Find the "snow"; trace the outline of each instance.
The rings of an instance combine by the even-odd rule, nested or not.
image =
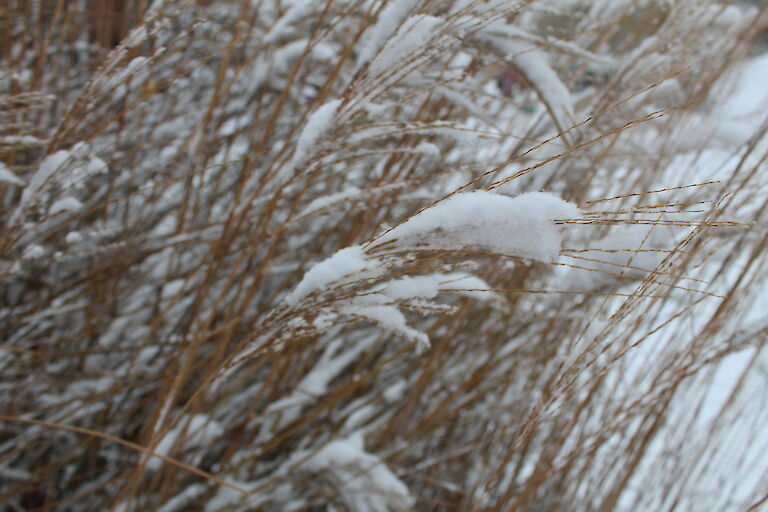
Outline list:
[[[289,43],[274,52],[273,67],[273,72],[280,75],[284,75],[288,74],[296,60],[304,53],[308,46],[311,46],[308,52],[308,57],[321,62],[331,60],[339,51],[338,46],[324,42],[319,42],[314,44],[308,39],[301,39]]]
[[[433,298],[439,293],[439,284],[437,278],[433,276],[419,276],[413,277],[407,276],[402,278],[388,282],[383,288],[383,292],[386,296],[395,300],[420,297],[427,298]]]
[[[594,18],[601,19],[605,19],[619,16],[627,10],[630,6],[630,0],[595,0],[590,8],[589,15]]]
[[[474,34],[476,38],[494,45],[527,80],[537,93],[549,112],[556,126],[561,132],[566,130],[574,124],[574,104],[571,93],[550,65],[547,54],[541,50],[535,45],[522,39],[518,29],[509,30],[505,25],[498,23],[493,23]]]
[[[41,139],[31,135],[5,135],[0,138],[0,145],[21,145],[34,146],[38,145],[40,146],[45,144],[45,141]]]
[[[744,125],[748,128],[757,128],[765,118],[766,114],[765,108],[760,106],[768,105],[768,90],[765,86],[768,81],[768,52],[752,59],[741,66],[741,71],[736,89],[729,99],[718,107],[718,112],[727,119]]]
[[[328,345],[318,362],[302,379],[291,394],[272,403],[267,409],[264,416],[268,417],[279,413],[279,418],[265,434],[266,439],[274,432],[295,420],[303,408],[315,402],[326,394],[331,381],[338,377],[342,371],[358,358],[362,352],[368,348],[369,343],[359,343],[345,350],[340,350],[342,346],[342,340],[335,340]]]
[[[345,200],[355,198],[361,195],[361,191],[356,187],[350,186],[338,193],[320,197],[310,202],[298,215],[299,218],[327,208],[335,204]]]
[[[108,166],[104,161],[97,157],[92,156],[88,162],[85,167],[85,172],[87,176],[106,173],[108,170]]]
[[[569,91],[548,63],[547,56],[543,52],[531,49],[523,44],[512,41],[507,41],[506,50],[512,53],[511,62],[525,77],[538,93],[550,112],[556,125],[561,132],[569,128],[574,124],[574,113],[573,100]]]
[[[300,469],[308,472],[325,474],[333,477],[343,500],[350,510],[377,512],[389,512],[395,510],[410,510],[416,504],[407,487],[387,466],[382,460],[364,450],[362,436],[358,434],[345,438],[331,441],[301,464]]]
[[[434,37],[434,33],[441,27],[444,22],[441,18],[427,15],[417,15],[409,18],[404,22],[395,35],[384,47],[371,64],[369,73],[373,76],[378,76],[392,71],[402,64],[403,60],[411,58]]]
[[[207,512],[217,512],[222,510],[226,510],[236,504],[245,505],[253,505],[246,510],[258,510],[257,502],[264,497],[257,494],[245,499],[242,494],[234,489],[221,485],[214,496],[205,500],[205,504],[203,510]],[[234,480],[230,480],[230,482],[249,492],[254,492],[259,486],[256,484]],[[180,510],[189,510],[189,507]]]
[[[133,29],[128,35],[124,41],[124,45],[129,48],[133,47],[137,47],[145,43],[148,39],[149,33],[145,26],[140,25]]]
[[[350,305],[342,307],[342,312],[348,315],[364,317],[375,322],[382,327],[386,329],[402,335],[406,338],[416,342],[418,351],[428,348],[430,344],[428,336],[424,333],[408,326],[404,315],[395,306],[385,305]]]
[[[418,4],[418,0],[394,0],[383,9],[380,14],[376,24],[367,30],[361,39],[360,48],[356,62],[358,70],[363,65],[369,62],[398,28],[406,17],[414,8]]]
[[[33,199],[41,190],[46,183],[56,171],[64,165],[70,157],[70,152],[61,150],[52,154],[45,158],[38,169],[32,176],[27,187],[22,194],[22,197],[17,208],[16,212],[21,212]]]
[[[44,247],[35,244],[28,247],[23,251],[22,259],[27,260],[32,260],[41,258],[45,256],[47,252]]]
[[[311,6],[311,2],[305,0],[294,3],[288,10],[273,26],[262,41],[267,44],[272,44],[283,38],[292,36],[293,32],[290,27],[298,21],[307,16],[307,12]]]
[[[361,246],[352,246],[340,250],[327,259],[317,264],[307,271],[302,280],[290,294],[285,299],[289,305],[294,306],[302,299],[313,292],[333,285],[337,285],[355,278],[371,267],[372,263],[367,258]]]
[[[509,177],[559,154],[543,171],[509,182],[507,191],[548,190],[587,200],[689,182],[700,170],[667,167],[671,139],[683,152],[714,141],[731,150],[764,120],[768,77],[754,68],[757,106],[737,97],[728,108],[717,107],[715,94],[696,105],[687,105],[689,92],[706,91],[710,48],[695,47],[677,56],[665,49],[683,45],[671,34],[637,47],[648,56],[616,54],[615,62],[599,53],[615,38],[599,34],[620,27],[607,18],[601,27],[585,0],[247,0],[227,18],[226,7],[197,7],[192,0],[169,21],[166,36],[134,30],[122,45],[137,51],[111,52],[115,64],[100,80],[88,76],[87,46],[75,47],[72,68],[60,80],[49,72],[61,66],[44,66],[40,87],[63,86],[55,107],[32,115],[53,151],[85,137],[90,142],[47,157],[41,150],[15,152],[0,166],[6,216],[24,214],[12,227],[4,267],[14,264],[22,273],[10,277],[3,316],[15,332],[0,354],[19,402],[38,412],[41,420],[68,419],[124,438],[135,431],[136,416],[93,414],[113,397],[118,411],[146,409],[157,449],[255,492],[252,503],[216,482],[178,474],[172,488],[124,495],[126,511],[134,502],[164,510],[233,505],[234,510],[413,510],[432,498],[450,500],[442,489],[470,500],[492,472],[519,489],[553,442],[554,461],[545,461],[546,480],[531,483],[533,506],[548,507],[544,492],[561,459],[586,452],[576,485],[595,504],[620,459],[539,435],[568,414],[570,405],[538,415],[542,382],[554,385],[552,398],[559,401],[560,352],[605,348],[607,359],[620,343],[610,343],[669,319],[673,307],[687,308],[660,338],[670,350],[693,339],[689,334],[705,314],[680,290],[648,285],[649,292],[670,292],[664,308],[634,298],[614,313],[622,298],[614,295],[622,272],[632,280],[647,276],[680,237],[676,230],[611,227],[611,218],[582,216],[577,207],[547,193],[502,194],[502,187],[472,192],[462,187],[492,168]],[[579,127],[578,141],[609,133],[642,110],[685,104],[645,127],[564,152],[560,141],[535,149],[555,126],[570,125],[648,85],[642,73],[667,76],[688,61],[696,67],[605,112],[599,121]],[[705,279],[709,248],[725,274],[741,271],[745,259],[737,254],[759,247],[763,218],[754,231],[709,228],[681,274]],[[63,477],[50,487],[52,501],[71,493],[83,509],[111,497],[106,492],[88,493],[96,484],[111,481],[125,459],[125,449],[106,445],[96,454],[109,462],[95,480],[80,479],[76,469],[88,460],[64,468]],[[594,422],[610,428],[638,408],[614,392],[608,375],[573,431],[587,439]],[[760,205],[762,180],[741,187],[745,171],[707,191],[675,191],[669,195],[691,206],[728,188],[747,205],[724,212],[751,220],[744,210]],[[531,451],[520,455],[516,477],[502,464],[494,442],[515,438],[516,423],[531,425]],[[109,279],[110,305],[89,307],[92,261],[119,256],[120,270],[103,277]],[[549,40],[546,24],[572,20],[552,17],[546,9],[576,9],[586,23],[568,41]],[[744,357],[726,359],[716,379],[725,385],[707,401],[719,406],[728,399]],[[428,347],[429,337],[447,340],[429,359],[383,344],[398,335]],[[410,394],[415,435],[398,438],[397,403]],[[524,74],[535,91],[519,86],[507,96],[499,95],[497,73]],[[40,437],[41,453],[71,453],[70,434]],[[135,93],[122,103],[107,91],[93,91],[112,75]],[[458,34],[459,8],[478,13],[479,34]],[[167,361],[201,369],[167,394],[173,375]],[[480,403],[462,403],[468,377],[484,375]],[[643,8],[661,0],[594,0],[606,9]],[[77,354],[90,347],[81,365],[76,357],[32,358],[40,347]],[[457,406],[443,422],[429,407],[455,395]],[[533,293],[516,293],[501,312],[492,301],[504,302],[494,286]],[[360,230],[346,230],[344,213],[361,212]],[[646,197],[625,197],[604,210],[643,204]],[[145,91],[120,69],[153,77]],[[162,58],[133,57],[164,44],[171,48]],[[525,268],[519,259],[558,261],[554,271],[545,265]],[[66,212],[100,209],[68,226]],[[595,225],[561,225],[555,219],[596,219]],[[241,443],[226,438],[229,427],[247,432]],[[582,381],[562,399],[579,403]],[[559,291],[601,289],[599,298]],[[504,509],[499,493],[480,506]],[[219,388],[219,364],[234,378]],[[195,377],[216,380],[196,393]],[[580,74],[597,62],[599,76],[585,78]],[[749,305],[735,286],[731,304]],[[420,82],[393,82],[413,70]],[[34,62],[20,43],[17,62]],[[27,363],[41,363],[40,371],[25,377]],[[295,180],[280,184],[280,173],[296,171]],[[159,459],[146,455],[150,470],[164,467]],[[595,272],[565,268],[563,262],[591,267]],[[492,251],[510,256],[477,256],[470,251]],[[372,435],[347,437],[362,425]],[[764,314],[765,300],[755,300],[755,314]],[[604,96],[592,84],[609,79]],[[487,439],[472,426],[491,425]],[[219,423],[195,412],[214,410]],[[200,342],[199,350],[187,350],[190,336]],[[576,100],[564,84],[579,83]],[[581,248],[573,236],[588,229]],[[471,450],[478,438],[489,450]]]
[[[59,199],[52,204],[49,210],[49,214],[54,215],[62,213],[76,211],[80,210],[83,206],[81,202],[77,199],[71,196],[66,196],[60,199]]]
[[[312,153],[319,140],[327,133],[337,113],[338,108],[341,104],[341,100],[338,99],[327,102],[321,106],[311,114],[298,140],[291,167],[295,168],[305,161]]]
[[[394,383],[389,386],[383,391],[382,395],[385,401],[390,404],[395,403],[401,400],[408,388],[408,383],[403,379],[399,379]]]
[[[122,96],[125,92],[122,92],[125,82],[130,79],[137,82],[143,80],[146,69],[142,70],[150,60],[147,57],[139,56],[133,59],[113,75],[105,77],[104,81],[100,82],[100,86],[107,90],[112,91],[116,97]],[[138,71],[144,71],[141,73]]]
[[[371,119],[379,119],[386,114],[384,113],[394,105],[388,104],[382,105],[371,102],[367,102],[362,105],[362,107]]]
[[[415,151],[429,157],[433,158],[437,158],[441,155],[440,149],[437,145],[430,142],[421,142],[415,149]]]
[[[175,297],[182,293],[185,283],[184,279],[176,279],[167,283],[163,286],[161,295],[164,300],[170,299]]]
[[[618,274],[637,279],[643,279],[659,265],[669,254],[664,250],[674,248],[675,238],[682,238],[681,234],[665,226],[617,226],[610,230],[607,235],[598,240],[590,240],[588,250],[578,253],[572,263],[582,268],[568,268],[562,280],[564,289],[585,291],[594,290],[615,280],[615,277],[609,274]],[[585,230],[591,229],[585,226]]]
[[[702,18],[707,19],[712,18],[716,27],[732,29],[744,24],[748,20],[753,18],[758,14],[755,8],[745,9],[735,5],[728,5],[717,3],[712,5],[708,6],[708,12],[702,13]]]
[[[11,171],[7,167],[4,163],[0,162],[0,183],[5,183],[18,186],[25,186],[26,184],[23,180],[19,178]]]
[[[163,506],[158,509],[158,512],[172,512],[188,510],[192,502],[197,502],[206,489],[205,485],[201,484],[192,484],[166,502]]]
[[[181,442],[184,448],[190,448],[212,443],[224,434],[224,429],[214,420],[203,414],[196,414],[187,421],[181,420],[174,428],[167,432],[155,448],[154,452],[167,457],[183,435]],[[157,457],[152,457],[147,463],[147,467],[152,470],[157,470],[164,461]]]
[[[497,293],[491,291],[491,287],[482,279],[476,276],[462,272],[456,272],[452,273],[436,274],[440,281],[439,287],[441,291],[448,291],[463,296],[477,300],[503,302],[503,297]]]
[[[66,235],[65,240],[67,243],[71,244],[75,244],[80,242],[84,239],[83,238],[82,234],[76,231],[71,231]]]
[[[396,240],[398,247],[406,249],[431,249],[454,250],[460,247],[477,249],[546,262],[554,260],[560,252],[561,236],[559,229],[551,220],[580,218],[581,214],[577,207],[551,194],[540,192],[527,193],[513,198],[487,191],[476,191],[456,194],[420,212],[375,240],[375,247]]]

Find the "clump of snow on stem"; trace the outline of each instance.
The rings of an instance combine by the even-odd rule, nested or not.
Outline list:
[[[19,178],[10,170],[7,167],[4,163],[0,162],[0,183],[4,183],[19,186],[25,186],[26,184],[23,180]]]
[[[301,282],[286,298],[286,302],[290,305],[295,305],[302,299],[314,291],[320,290],[332,284],[339,284],[344,279],[348,280],[357,276],[373,265],[367,258],[361,246],[352,246],[340,250],[330,257],[312,267],[304,276]]]
[[[404,22],[393,38],[389,40],[380,53],[371,64],[370,69],[371,75],[376,76],[391,71],[405,57],[410,56],[416,53],[433,38],[436,31],[443,23],[442,18],[426,15],[417,15],[409,18]]]
[[[362,39],[357,61],[358,68],[370,61],[397,29],[406,17],[417,4],[417,0],[396,0],[385,7],[380,14],[377,23],[372,27],[368,29]]]
[[[383,293],[393,299],[405,299],[417,297],[433,298],[439,293],[439,282],[432,276],[419,276],[413,277],[408,276],[391,281],[384,286]]]
[[[351,316],[359,316],[371,320],[383,328],[401,335],[408,339],[417,343],[418,350],[423,350],[430,347],[429,337],[426,334],[407,325],[407,321],[404,315],[396,307],[388,305],[358,305],[354,304],[341,308],[344,313]]]
[[[350,186],[338,193],[319,197],[310,202],[297,216],[301,217],[312,214],[320,210],[325,209],[342,201],[359,197],[361,194],[361,190],[354,186]]]
[[[40,195],[44,187],[58,169],[62,167],[66,161],[70,158],[70,152],[64,150],[60,150],[46,157],[40,165],[38,169],[31,177],[28,185],[24,190],[11,222],[13,223],[33,202],[40,199]]]
[[[545,262],[549,262],[556,258],[560,250],[562,236],[552,220],[577,218],[582,215],[576,206],[548,193],[539,192],[527,193],[513,198],[487,191],[476,191],[456,194],[424,210],[383,235],[376,242],[377,247],[389,242],[397,241],[398,246],[407,249],[429,249],[454,250],[458,247],[478,249]]]
[[[312,149],[318,142],[331,125],[337,113],[338,108],[341,104],[341,100],[337,99],[328,102],[319,107],[316,111],[311,114],[298,140],[292,163],[292,167],[296,167],[306,160],[312,153]]]

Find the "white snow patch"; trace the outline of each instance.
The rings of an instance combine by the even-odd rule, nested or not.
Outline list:
[[[617,226],[610,230],[607,235],[599,240],[589,240],[590,251],[578,255],[589,260],[576,259],[572,262],[582,268],[570,268],[565,271],[562,280],[566,288],[581,291],[593,290],[615,280],[614,274],[620,274],[633,279],[642,279],[655,270],[668,254],[664,249],[674,249],[676,234],[668,227],[634,225],[636,226]]]
[[[0,162],[0,183],[7,183],[12,185],[21,186],[25,186],[26,184],[23,180],[19,178],[11,171],[7,167],[4,163]]]
[[[361,192],[357,187],[351,186],[338,193],[332,194],[315,199],[308,204],[298,215],[298,217],[302,217],[311,214],[340,202],[360,196]]]
[[[480,278],[476,276],[462,272],[440,274],[436,275],[440,280],[439,287],[441,291],[448,291],[463,296],[482,301],[495,301],[504,302],[503,297],[497,293],[492,291],[490,285]]]
[[[311,114],[299,138],[293,158],[291,167],[295,167],[306,160],[313,152],[314,148],[325,133],[327,132],[336,116],[338,108],[342,102],[339,98],[328,102],[321,106]]]
[[[401,400],[404,396],[405,392],[408,388],[407,382],[404,379],[400,379],[385,389],[382,395],[385,401],[391,404]]]
[[[356,63],[358,69],[371,60],[400,25],[417,4],[419,0],[395,0],[387,5],[380,13],[376,24],[372,27],[368,29],[361,39],[360,48]]]
[[[342,340],[335,340],[328,345],[318,362],[304,377],[291,394],[269,405],[265,413],[265,417],[275,414],[279,414],[279,418],[265,434],[270,435],[296,419],[304,407],[313,403],[327,393],[330,382],[334,379],[365,350],[369,347],[369,343],[359,343],[346,350],[340,350],[342,346]]]
[[[65,240],[67,243],[71,244],[75,244],[80,242],[84,239],[83,238],[82,234],[76,231],[71,231],[66,235]]]
[[[77,199],[71,196],[66,196],[54,202],[51,206],[49,210],[49,215],[55,215],[67,212],[71,212],[80,210],[83,206],[81,202]]]
[[[22,259],[25,260],[37,259],[41,258],[45,256],[47,252],[43,246],[37,245],[31,245],[25,249],[22,255]]]
[[[411,58],[434,37],[434,33],[441,27],[444,22],[441,18],[427,15],[417,15],[409,18],[404,22],[395,35],[384,47],[379,55],[375,58],[370,67],[370,75],[376,76],[386,73],[398,68],[404,59]]]
[[[517,29],[512,28],[500,23],[491,23],[483,31],[477,32],[474,36],[493,45],[501,52],[505,53],[506,57],[517,70],[522,74],[535,90],[550,113],[557,128],[561,131],[568,129],[574,124],[574,102],[569,90],[549,64],[548,56],[533,43],[521,39],[521,32]]]
[[[408,326],[404,315],[395,306],[387,305],[350,305],[342,308],[342,312],[348,315],[363,317],[373,321],[382,327],[386,329],[402,335],[408,339],[416,342],[419,350],[429,348],[430,344],[428,336],[424,333]]]
[[[126,38],[124,45],[127,47],[136,47],[145,43],[149,35],[149,33],[145,26],[138,26],[131,31]]]
[[[299,284],[285,299],[289,305],[294,306],[303,298],[313,292],[334,284],[340,284],[344,281],[359,275],[373,265],[367,258],[361,246],[352,246],[340,250],[327,259],[313,266],[304,276]]]
[[[188,422],[181,421],[165,435],[156,447],[154,451],[160,455],[168,456],[183,434],[184,437],[181,442],[185,448],[199,447],[211,443],[223,435],[224,429],[214,420],[203,414],[196,414]],[[152,457],[147,463],[147,467],[152,470],[158,469],[164,461],[157,457]]]
[[[62,150],[54,153],[45,158],[36,172],[32,176],[30,180],[29,185],[24,191],[17,211],[20,211],[42,188],[47,181],[70,157],[70,152]]]
[[[402,278],[388,282],[383,289],[383,293],[388,297],[394,300],[399,300],[419,297],[426,298],[433,298],[439,293],[438,281],[435,276],[419,276],[413,277],[407,276]]]
[[[554,260],[560,251],[561,235],[559,229],[551,220],[580,218],[581,214],[576,206],[548,193],[538,192],[527,193],[513,198],[486,191],[477,191],[456,194],[415,215],[379,238],[375,245],[379,245],[397,240],[400,247],[409,248],[453,250],[470,247],[546,262]]]
[[[410,510],[416,504],[407,487],[389,468],[380,458],[365,451],[362,436],[358,434],[345,439],[338,439],[330,442],[301,464],[300,468],[306,471],[328,475],[333,478],[343,500],[350,510],[377,512],[389,512],[395,510]],[[295,456],[291,459],[299,459]],[[297,455],[306,456],[302,453]]]
[[[289,8],[287,12],[275,23],[271,29],[263,39],[263,43],[271,44],[283,38],[294,36],[294,32],[291,28],[291,26],[302,19],[306,19],[312,4],[308,0],[297,1],[297,2]]]

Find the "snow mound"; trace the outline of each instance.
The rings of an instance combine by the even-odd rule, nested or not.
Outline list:
[[[456,194],[419,213],[380,237],[375,244],[379,245],[396,241],[399,246],[410,249],[453,250],[463,248],[473,248],[545,262],[549,262],[556,258],[560,250],[562,234],[552,220],[578,218],[582,215],[577,207],[551,194],[540,192],[527,193],[513,198],[503,195],[485,191],[477,191]]]

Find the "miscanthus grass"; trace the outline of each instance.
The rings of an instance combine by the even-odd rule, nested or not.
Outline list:
[[[0,507],[6,510],[402,511],[407,510],[759,510],[766,502],[766,306],[765,120],[728,104],[733,71],[753,55],[768,18],[762,5],[701,0],[445,0],[189,0],[5,0],[0,16]]]

